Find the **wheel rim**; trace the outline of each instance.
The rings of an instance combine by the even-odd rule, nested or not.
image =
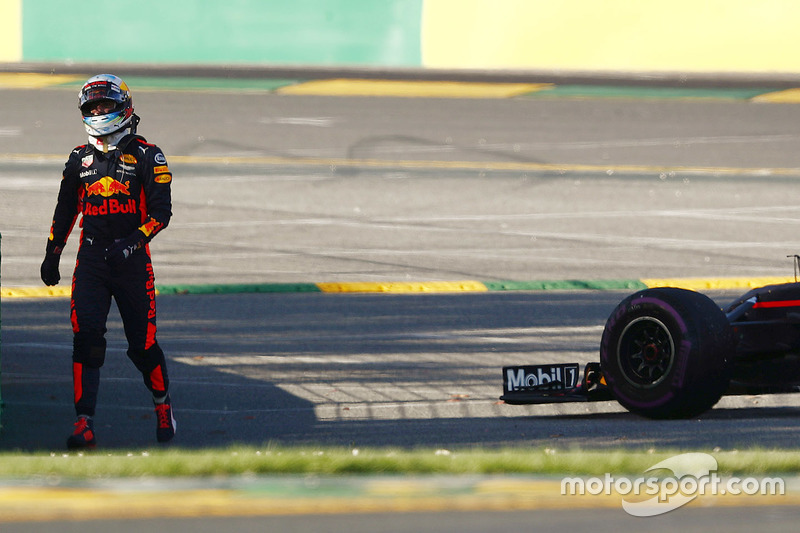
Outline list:
[[[630,384],[640,388],[650,388],[658,386],[665,379],[674,363],[675,355],[675,346],[673,338],[669,330],[664,323],[653,317],[640,317],[629,323],[624,329],[620,337],[617,349],[618,363],[624,377]]]

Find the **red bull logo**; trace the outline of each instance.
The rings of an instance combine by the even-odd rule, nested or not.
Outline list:
[[[128,186],[108,176],[102,178],[91,184],[86,184],[86,191],[88,196],[98,195],[104,197],[109,197],[118,194],[130,195]]]
[[[124,213],[129,214],[136,213],[136,204],[135,200],[131,198],[124,202],[122,202],[112,198],[113,199],[103,199],[102,203],[98,205],[84,203],[82,214],[85,216],[102,216],[111,214]]]
[[[139,230],[143,232],[148,237],[153,233],[157,231],[161,227],[161,223],[151,217],[145,224],[139,227]]]

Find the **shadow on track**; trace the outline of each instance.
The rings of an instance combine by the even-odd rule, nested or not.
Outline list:
[[[162,295],[159,299],[159,336],[169,360],[178,431],[174,444],[181,447],[281,444],[286,445],[421,447],[493,447],[514,446],[584,448],[661,446],[679,448],[794,447],[800,424],[800,406],[716,408],[694,420],[652,421],[625,412],[614,402],[572,404],[571,411],[555,406],[520,408],[496,404],[500,391],[500,366],[511,357],[533,362],[545,352],[554,357],[595,359],[598,330],[621,296],[614,292],[512,293],[421,295],[256,294],[199,296]],[[3,427],[0,450],[61,450],[71,427],[71,336],[66,299],[5,300],[3,312]],[[154,414],[140,376],[127,359],[121,327],[112,310],[96,425],[99,445],[107,450],[154,447]],[[368,416],[319,416],[320,409],[350,408],[361,407]],[[438,416],[423,416],[419,410],[428,393]],[[369,416],[378,404],[389,416]],[[459,387],[480,392],[458,395]],[[571,330],[589,332],[576,339]]]

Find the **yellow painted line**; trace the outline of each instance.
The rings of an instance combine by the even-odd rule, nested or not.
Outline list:
[[[286,497],[222,489],[168,491],[168,505],[164,505],[165,491],[141,491],[14,487],[0,489],[0,522],[39,522],[61,520],[210,517],[408,512],[436,512],[456,510],[492,510],[620,507],[619,499],[603,496],[595,497],[561,496],[559,481],[529,482],[522,488],[518,482],[511,487],[477,488],[473,493],[442,496],[401,483],[386,487],[367,481],[362,494],[339,497],[323,496],[308,496]]]
[[[709,290],[752,289],[774,284],[791,283],[795,282],[794,277],[761,277],[759,278],[694,278],[672,279],[668,278],[660,279],[644,279],[640,280],[649,288],[664,287],[675,287],[698,291]]]
[[[479,281],[434,281],[430,282],[357,282],[323,283],[316,284],[322,292],[329,293],[428,293],[453,292],[484,292],[488,291],[487,287]]]
[[[71,297],[71,289],[68,285],[63,287],[24,287],[0,288],[0,297],[5,298],[32,298],[55,297]]]
[[[341,496],[314,496],[311,490],[309,494],[294,497],[224,489],[211,489],[156,491],[69,488],[9,487],[0,489],[0,522],[42,522],[62,520],[84,520],[201,517],[285,516],[292,515],[421,512],[538,510],[589,509],[601,508],[622,510],[622,497],[618,494],[579,495],[561,494],[561,481],[529,481],[489,480],[462,494],[442,495],[400,482],[389,482],[391,486],[367,481],[361,494]],[[800,502],[800,494],[788,492],[784,495],[766,496],[700,496],[689,506],[797,506]]]
[[[604,165],[520,162],[514,161],[459,161],[425,160],[360,159],[334,158],[299,158],[272,156],[186,156],[174,155],[169,157],[171,163],[215,165],[256,165],[267,166],[272,165],[346,167],[439,169],[538,172],[577,172],[614,174],[665,173],[711,175],[796,176],[800,176],[800,168],[762,167],[699,167],[677,166],[635,165]],[[63,163],[65,159],[63,155],[49,154],[0,153],[0,163],[31,163],[56,162]]]
[[[276,496],[268,497],[227,490],[170,491],[168,495],[158,492],[99,491],[100,490],[19,487],[0,491],[0,522],[41,522],[63,520],[204,517],[263,516],[322,514],[388,513],[411,512],[436,512],[460,510],[503,511],[529,509],[550,509],[612,507],[621,508],[619,499],[602,496],[595,497],[561,496],[558,483],[548,485],[548,490],[537,490],[535,498],[530,491],[520,494],[470,494],[445,497],[427,493],[422,497],[412,495],[367,495],[344,497],[301,497],[291,498]]]
[[[283,87],[276,90],[277,94],[296,95],[359,96],[452,98],[507,98],[551,88],[554,84],[540,83],[490,83],[468,82],[387,80],[354,79],[331,79],[327,80],[316,80]]]
[[[752,102],[769,103],[800,103],[800,88],[794,88],[785,90],[767,93],[759,95],[750,99]]]
[[[81,77],[70,75],[41,74],[37,73],[0,73],[0,89],[38,89],[70,83],[84,79]]]
[[[0,288],[0,297],[5,298],[37,298],[60,297],[71,297],[71,286],[55,287],[4,287]],[[160,290],[156,289],[156,295],[160,294]]]

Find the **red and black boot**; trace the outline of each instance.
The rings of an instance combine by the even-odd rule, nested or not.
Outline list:
[[[174,418],[169,394],[160,402],[154,399],[157,422],[156,434],[157,441],[162,443],[170,441],[174,437],[176,430],[176,423]]]
[[[75,424],[75,429],[72,435],[69,436],[67,440],[67,448],[71,450],[91,449],[96,447],[96,439],[93,427],[93,422],[92,418],[85,416],[79,416]]]

